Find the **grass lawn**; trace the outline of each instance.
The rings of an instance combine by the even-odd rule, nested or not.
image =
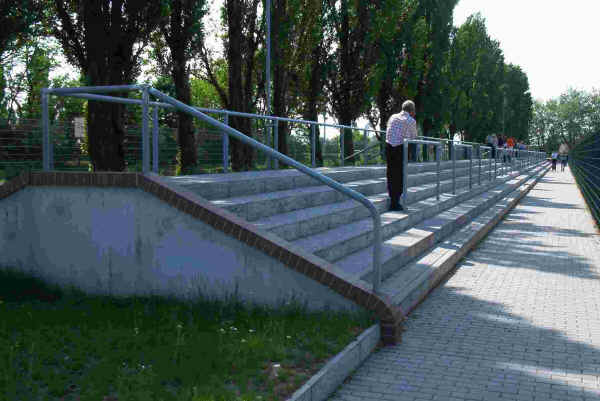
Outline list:
[[[277,310],[260,307],[248,308],[236,302],[199,301],[187,302],[155,297],[121,299],[99,296],[87,296],[72,289],[62,290],[13,270],[1,269],[0,274],[0,399],[13,400],[149,401],[154,400],[277,400],[287,398],[328,360],[375,321],[366,314],[341,314],[332,312],[310,313],[297,306],[287,306]]]

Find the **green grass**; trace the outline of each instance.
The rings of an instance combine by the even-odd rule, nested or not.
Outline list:
[[[73,289],[62,290],[15,270],[0,269],[0,399],[13,400],[149,401],[154,400],[271,400],[284,399],[297,389],[329,359],[355,338],[359,333],[375,321],[367,314],[342,314],[330,312],[310,313],[295,304],[276,309],[255,306],[247,307],[238,302],[222,302],[202,300],[191,302],[155,297],[112,298],[104,296],[87,296]],[[272,375],[272,363],[280,363],[277,376]]]

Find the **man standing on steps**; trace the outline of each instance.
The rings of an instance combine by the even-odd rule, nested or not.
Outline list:
[[[405,205],[400,205],[400,200],[403,189],[403,143],[405,139],[414,139],[417,135],[417,130],[415,116],[415,105],[413,101],[408,100],[403,103],[401,112],[393,115],[388,119],[386,134],[386,151],[387,173],[387,182],[388,192],[390,199],[390,210],[395,211],[403,211]]]

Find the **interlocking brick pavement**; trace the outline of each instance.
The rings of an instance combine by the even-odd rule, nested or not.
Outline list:
[[[454,275],[441,285],[409,316],[401,344],[383,349],[372,355],[330,399],[337,401],[379,400],[417,401],[422,400],[600,400],[600,238],[571,173],[567,170],[563,172],[549,172],[483,242],[460,263]]]

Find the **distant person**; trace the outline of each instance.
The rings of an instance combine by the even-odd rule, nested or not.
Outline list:
[[[560,157],[561,163],[561,172],[564,172],[566,166],[568,161],[568,155],[566,154],[562,154],[558,157]]]
[[[496,145],[494,144],[495,140],[495,135],[493,134],[491,134],[487,136],[486,141],[487,147],[488,145],[491,149],[491,157],[494,158],[495,158],[495,151]]]
[[[405,205],[400,205],[400,200],[403,189],[403,143],[405,139],[414,139],[417,135],[417,129],[415,117],[415,105],[413,101],[407,100],[402,105],[402,111],[391,116],[387,122],[386,139],[387,188],[390,199],[390,210],[395,211],[403,211]]]
[[[502,155],[502,161],[505,162],[506,160],[506,153],[504,149],[506,145],[506,137],[503,135],[498,135],[498,148],[503,150],[499,151]]]
[[[556,171],[556,167],[558,156],[558,152],[553,152],[551,156],[552,164],[552,171]]]

